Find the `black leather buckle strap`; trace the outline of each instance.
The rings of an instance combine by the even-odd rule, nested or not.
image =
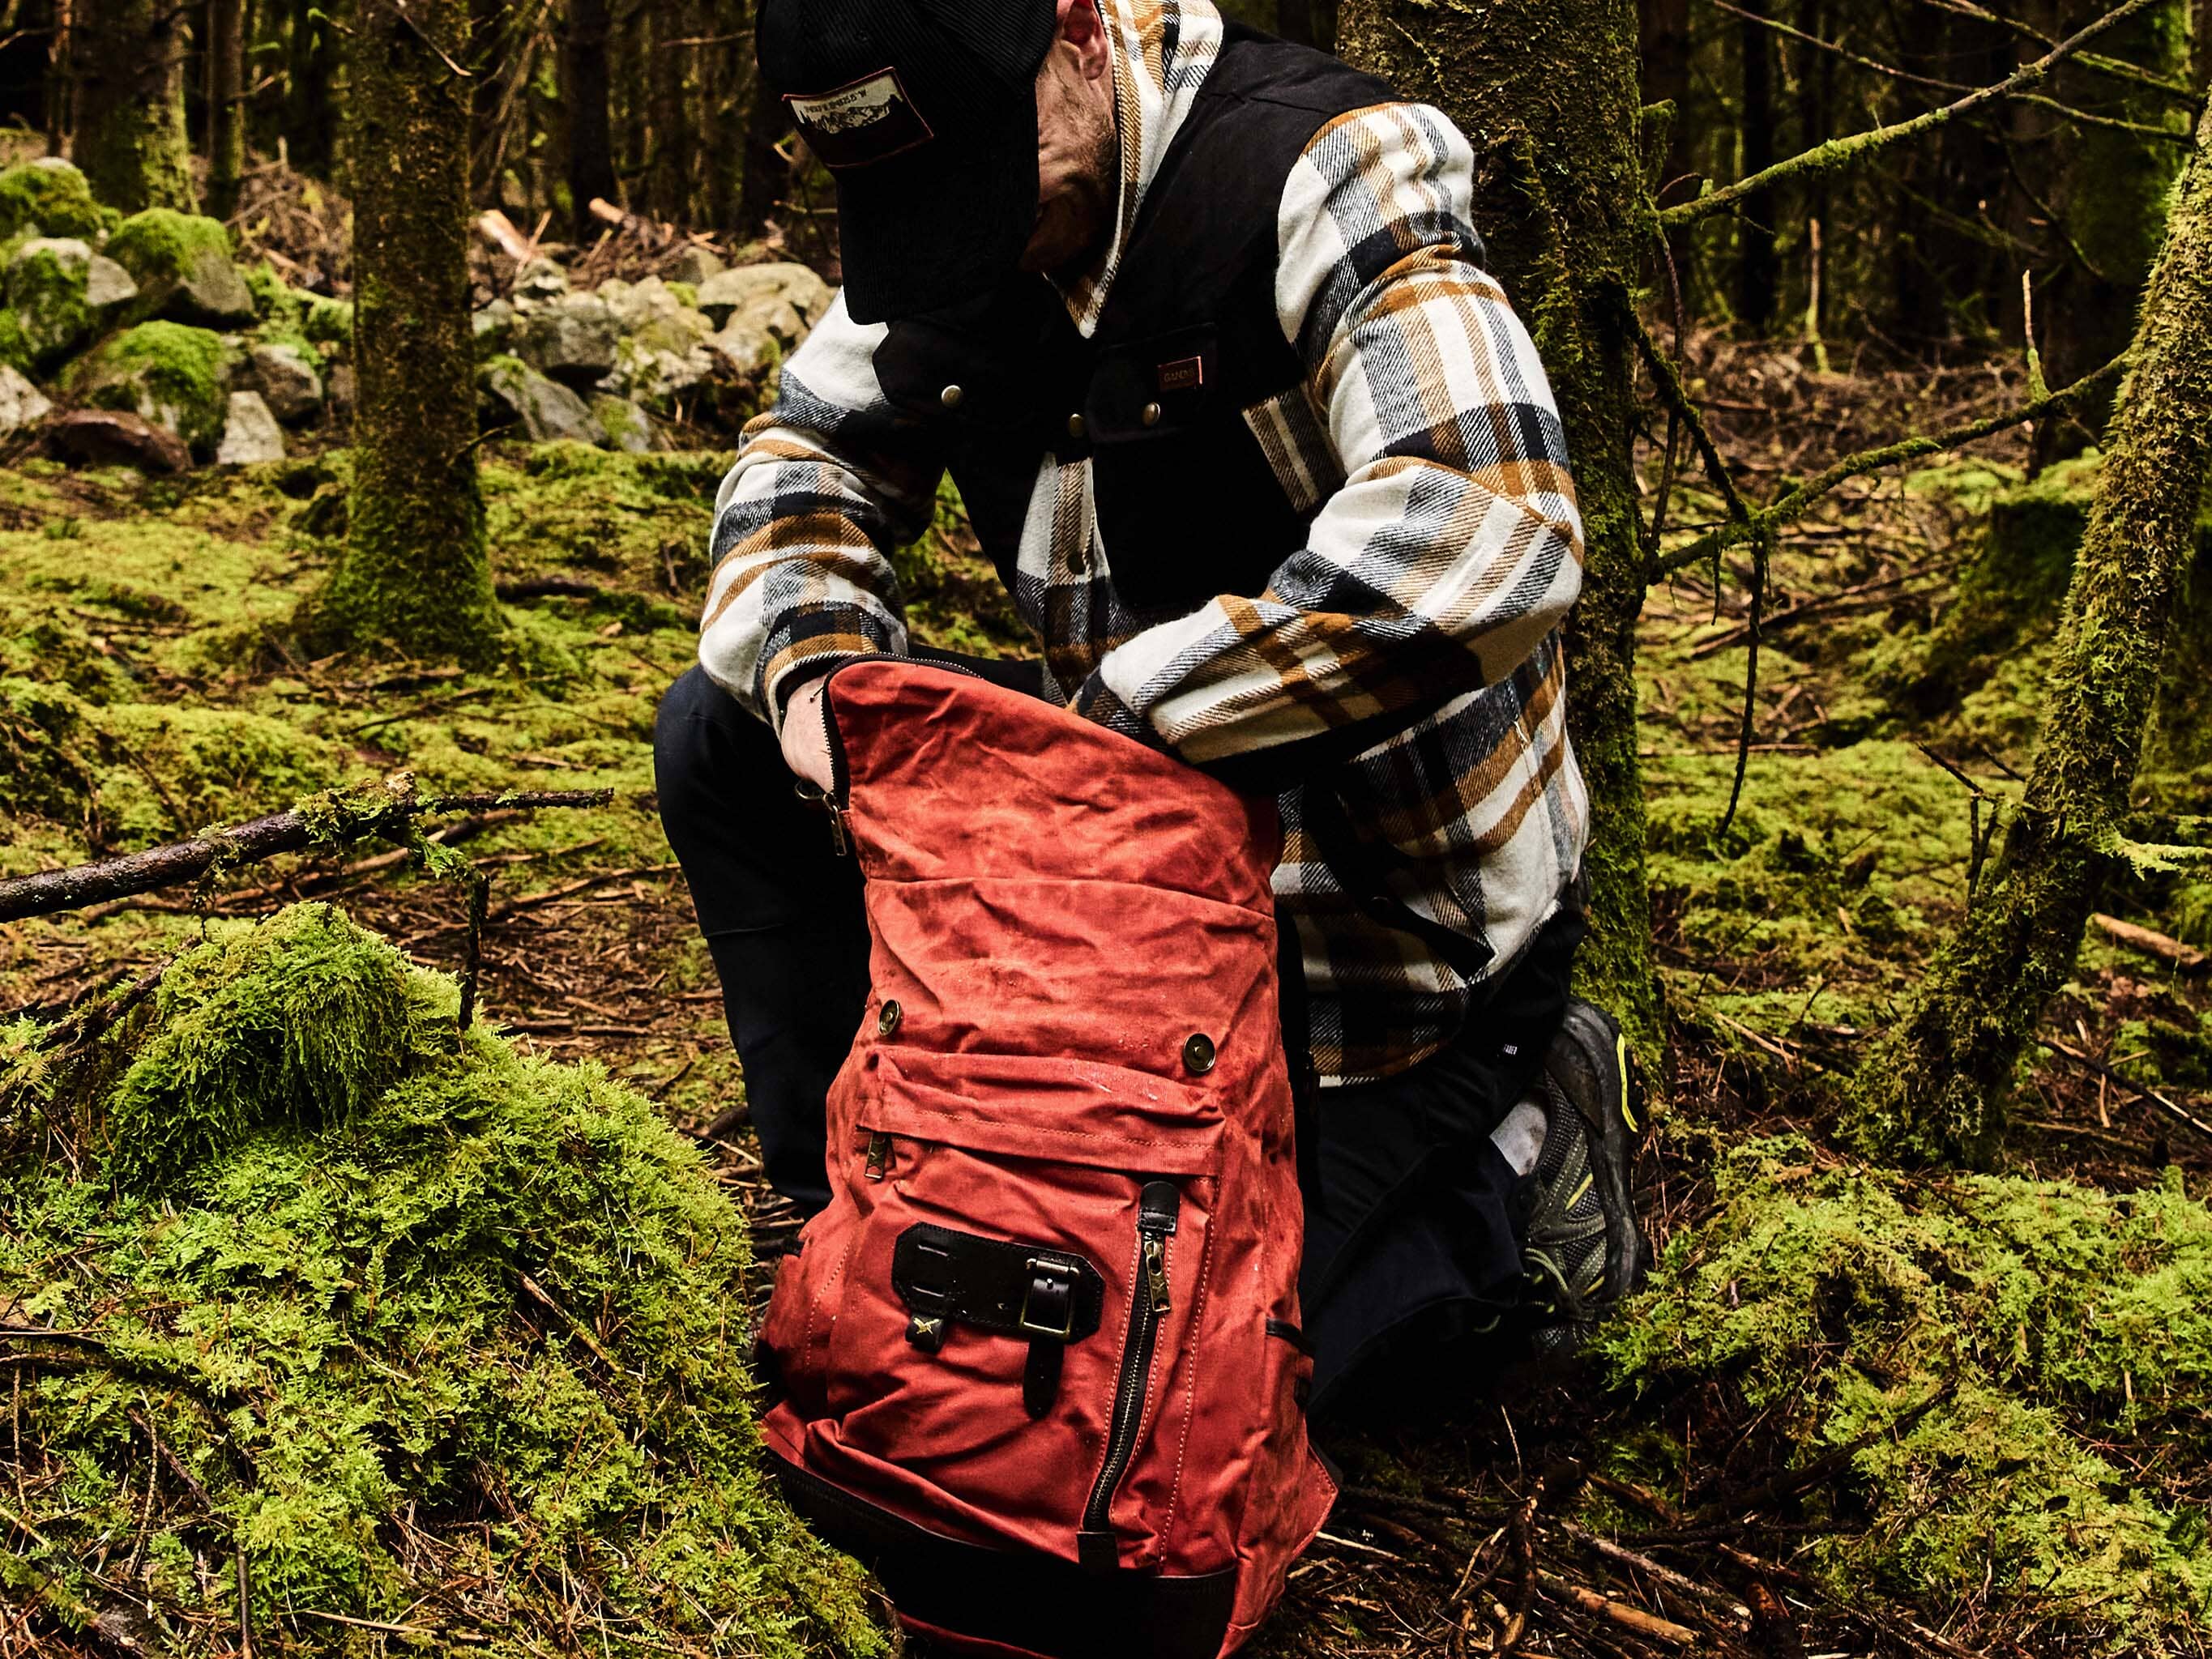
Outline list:
[[[982,1237],[927,1224],[916,1224],[902,1233],[894,1249],[893,1287],[911,1314],[908,1340],[924,1352],[937,1352],[945,1343],[948,1322],[1029,1340],[1030,1350],[1024,1378],[1024,1407],[1033,1419],[1045,1416],[1058,1395],[1065,1346],[1096,1333],[1102,1321],[1105,1285],[1097,1269],[1081,1255],[1054,1247]]]

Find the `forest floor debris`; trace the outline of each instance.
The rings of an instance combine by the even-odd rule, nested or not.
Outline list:
[[[2008,438],[1929,472],[1856,482],[1786,537],[1778,559],[1744,806],[1718,836],[1735,768],[1745,641],[1740,587],[1690,569],[1654,592],[1644,633],[1646,748],[1661,958],[1673,1018],[1668,1120],[1647,1172],[1653,1230],[1669,1264],[1646,1307],[1614,1331],[1615,1382],[1476,1396],[1453,1419],[1379,1437],[1329,1436],[1352,1487],[1259,1647],[1264,1659],[1415,1653],[1643,1654],[1693,1650],[1929,1656],[2212,1651],[2204,1611],[2142,1637],[2148,1588],[2090,1606],[2053,1587],[2132,1537],[2138,1565],[2183,1598],[2203,1556],[2202,1420],[2212,1404],[2189,1318],[2166,1321],[2165,1358],[2134,1359],[2125,1322],[2101,1317],[2135,1285],[2193,1285],[2212,1145],[2140,1097],[2151,1090],[2212,1121],[2212,985],[2104,929],[2094,933],[2021,1094],[2006,1186],[1919,1182],[1860,1169],[1826,1147],[1843,1076],[1966,905],[1978,848],[2027,768],[2043,632],[2026,627],[1933,709],[1908,701],[2000,503],[2021,492],[2025,447]],[[658,695],[691,660],[712,490],[727,458],[490,446],[484,483],[512,654],[490,672],[297,657],[283,624],[343,534],[344,455],[170,481],[33,465],[0,473],[0,737],[39,763],[10,774],[9,872],[135,848],[404,768],[428,790],[612,787],[608,808],[455,826],[452,838],[496,884],[483,938],[485,1013],[522,1053],[600,1062],[716,1151],[714,1175],[769,1259],[797,1231],[791,1212],[762,1186],[712,973],[651,809],[650,720]],[[458,968],[468,933],[461,896],[368,848],[296,859],[0,935],[0,1002],[50,1019],[198,942],[307,896],[336,902],[420,963]],[[1968,363],[1931,375],[1814,375],[1790,358],[1702,343],[1699,372],[1754,391],[1717,417],[1729,450],[1779,476],[1814,467],[1853,435],[1939,426],[2018,398],[2012,370]],[[897,555],[920,638],[969,651],[1020,649],[1023,635],[948,498],[927,540]],[[1974,1301],[1975,1276],[2012,1284],[2012,1259],[2050,1267],[2045,1313],[2121,1382],[2078,1386],[2049,1346],[2005,1347],[2032,1313]],[[2164,875],[2115,888],[2113,919],[2198,950],[2212,945],[2212,886]],[[1764,1250],[1754,1223],[1800,1243],[1844,1237],[1868,1299],[1800,1308],[1818,1252]],[[1759,1370],[1760,1312],[1840,1322],[1779,1385]],[[2060,1228],[2008,1243],[2000,1215],[2018,1205],[2101,1231],[2075,1255],[2051,1256]],[[2195,781],[2169,763],[2146,779],[2151,804],[2183,799]],[[1969,1520],[2009,1530],[2010,1557],[1960,1544]],[[1685,540],[1714,507],[1686,488],[1674,514]],[[2058,1564],[2049,1586],[2015,1562]]]

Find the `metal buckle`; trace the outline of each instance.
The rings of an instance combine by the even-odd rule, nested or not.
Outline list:
[[[1028,1279],[1018,1322],[1019,1328],[1032,1334],[1066,1341],[1070,1339],[1076,1317],[1076,1292],[1080,1284],[1080,1273],[1072,1263],[1044,1257],[1030,1257],[1025,1265]],[[1048,1273],[1059,1276],[1065,1295],[1065,1318],[1057,1327],[1032,1320],[1030,1314],[1030,1302],[1041,1277]]]

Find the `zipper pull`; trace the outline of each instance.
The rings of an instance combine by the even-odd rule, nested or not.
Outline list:
[[[872,1182],[880,1182],[884,1178],[893,1148],[892,1138],[886,1133],[878,1132],[872,1134],[867,1149],[865,1172],[867,1179]]]
[[[831,797],[825,795],[823,799],[823,805],[829,818],[833,848],[836,856],[842,858],[851,856],[844,811]]]
[[[1140,1193],[1139,1223],[1142,1261],[1152,1312],[1157,1316],[1170,1310],[1170,1288],[1166,1267],[1166,1240],[1177,1231],[1181,1202],[1180,1189],[1171,1182],[1155,1181],[1146,1183]]]
[[[1152,1310],[1156,1315],[1164,1314],[1170,1310],[1170,1288],[1166,1269],[1164,1240],[1159,1237],[1148,1235],[1144,1241],[1143,1251],[1145,1268],[1149,1287]]]

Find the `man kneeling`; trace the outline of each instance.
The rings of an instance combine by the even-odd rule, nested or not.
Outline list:
[[[1317,1411],[1465,1390],[1516,1343],[1565,1354],[1633,1283],[1644,1255],[1629,1194],[1635,1126],[1613,1022],[1570,996],[1589,803],[1567,738],[1561,621],[1580,589],[1582,534],[1560,419],[1531,341],[1481,262],[1468,143],[1444,117],[1322,55],[1226,23],[1204,0],[763,0],[762,68],[837,181],[847,285],[830,315],[786,365],[776,408],[754,423],[720,494],[700,662],[662,707],[657,754],[662,811],[719,970],[769,1180],[805,1211],[826,1203],[823,1103],[868,992],[860,872],[791,781],[832,787],[824,676],[856,658],[911,653],[890,550],[924,533],[947,471],[1042,652],[1040,662],[969,665],[1280,805],[1286,848],[1273,882],[1279,920],[1297,945],[1283,1003],[1318,1093],[1302,1156],[1310,1172],[1302,1291]]]

